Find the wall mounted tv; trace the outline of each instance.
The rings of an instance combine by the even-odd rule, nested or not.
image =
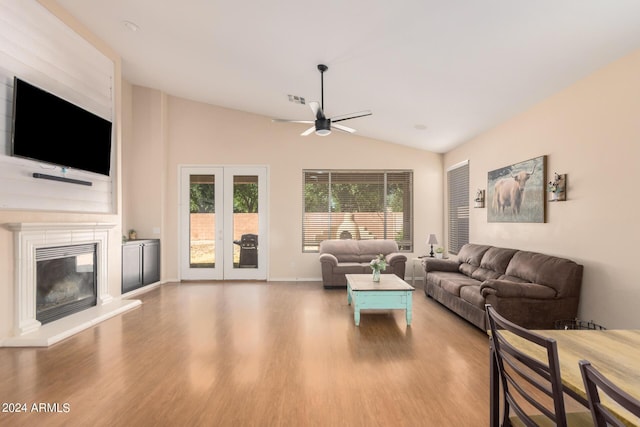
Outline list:
[[[112,123],[82,108],[15,77],[14,84],[12,140],[12,155],[61,166],[67,168],[73,168],[109,176],[111,157]]]

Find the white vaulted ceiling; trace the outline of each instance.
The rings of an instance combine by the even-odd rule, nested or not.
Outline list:
[[[322,62],[330,67],[325,76],[325,109],[328,117],[369,109],[374,115],[345,122],[360,135],[443,153],[640,47],[640,0],[328,0],[324,1],[294,0],[251,1],[223,0],[57,0],[66,9],[122,55],[124,76],[129,81],[177,96],[272,117],[306,120],[313,116],[308,107],[288,102],[288,94],[303,96],[307,101],[320,100],[320,77],[315,65]],[[299,133],[308,126],[300,124],[273,124],[291,127],[291,133]],[[140,29],[134,32],[124,26],[124,20],[135,23]]]

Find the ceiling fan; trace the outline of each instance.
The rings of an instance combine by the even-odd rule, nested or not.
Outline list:
[[[325,136],[330,134],[332,128],[349,133],[355,133],[355,129],[336,123],[361,117],[372,115],[371,111],[365,111],[327,118],[324,112],[324,91],[323,76],[324,72],[328,70],[327,66],[321,63],[317,67],[321,74],[321,103],[315,102],[310,102],[309,105],[315,117],[315,121],[309,120],[299,120],[273,119],[274,122],[303,123],[315,124],[300,135],[307,136],[314,132],[320,136]]]

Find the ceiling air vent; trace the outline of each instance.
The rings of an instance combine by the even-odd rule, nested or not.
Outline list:
[[[288,95],[289,101],[295,103],[305,105],[305,98],[303,97],[292,95]]]

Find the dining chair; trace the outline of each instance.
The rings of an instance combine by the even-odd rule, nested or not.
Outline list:
[[[601,404],[599,391],[601,391],[612,399],[625,409],[640,418],[640,401],[631,396],[612,382],[594,367],[586,359],[579,361],[580,369],[587,394],[588,401],[595,426],[600,427],[606,427],[610,425],[617,427],[623,427],[626,425],[608,408]]]
[[[489,303],[485,307],[490,328],[492,352],[497,366],[502,388],[503,408],[502,427],[525,426],[529,427],[544,426],[594,426],[589,412],[566,413],[556,341],[519,326],[500,315]],[[539,358],[531,356],[531,354],[537,354]]]

